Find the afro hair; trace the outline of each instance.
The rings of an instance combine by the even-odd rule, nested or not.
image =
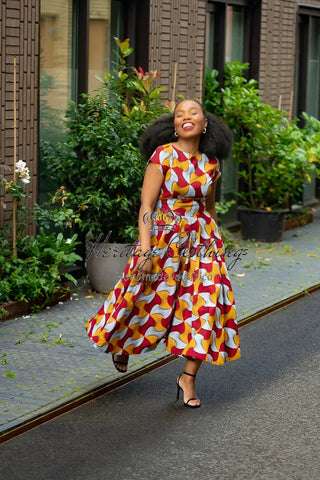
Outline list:
[[[199,151],[206,154],[210,158],[217,158],[220,160],[227,159],[232,145],[232,135],[225,123],[213,114],[206,114],[202,106],[199,102],[195,102],[200,105],[203,111],[204,115],[208,122],[205,135],[203,132],[200,139]],[[157,147],[169,143],[173,143],[177,141],[177,138],[174,134],[174,114],[159,118],[143,133],[141,141],[141,152],[147,161],[151,156]]]

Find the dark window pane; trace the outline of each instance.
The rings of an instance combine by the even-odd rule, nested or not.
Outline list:
[[[320,18],[316,17],[310,17],[309,28],[309,46],[307,88],[306,109],[307,113],[318,118],[320,115],[319,109],[320,79]]]

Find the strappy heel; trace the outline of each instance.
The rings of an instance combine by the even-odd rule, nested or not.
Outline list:
[[[126,373],[127,371],[128,361],[129,359],[127,355],[127,360],[125,361],[116,360],[115,355],[116,354],[112,354],[112,359],[115,369],[121,373]],[[127,367],[124,369],[118,368],[120,367],[118,366],[122,366]]]
[[[178,402],[180,394],[180,389],[183,393],[183,390],[179,383],[180,379],[182,376],[184,374],[195,378],[197,376],[184,371],[179,376],[176,383],[177,385],[177,397],[176,399]],[[184,402],[184,405],[191,408],[198,408],[201,406],[200,404],[196,405],[191,405],[189,402],[193,400],[199,400],[199,398],[197,397],[193,397],[187,400],[187,402]]]

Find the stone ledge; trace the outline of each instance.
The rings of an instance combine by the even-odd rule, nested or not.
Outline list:
[[[287,230],[296,228],[301,227],[313,222],[313,214],[314,213],[311,212],[304,214],[295,217],[287,218],[285,221],[285,225],[284,230]]]
[[[40,297],[37,299],[29,302],[27,301],[13,301],[0,305],[0,321],[4,321],[16,318],[29,313],[36,307],[49,306],[54,306],[60,302],[64,302],[70,300],[71,292],[71,287],[62,287],[55,293],[51,301],[46,303],[45,297]],[[4,309],[7,313],[2,314]]]

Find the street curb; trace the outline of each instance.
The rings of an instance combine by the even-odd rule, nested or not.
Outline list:
[[[88,393],[63,404],[43,414],[41,414],[30,420],[27,420],[18,426],[12,427],[0,433],[0,444],[10,440],[26,432],[75,409],[105,394],[131,382],[138,378],[179,358],[173,355],[169,354],[165,357],[155,361],[131,373],[129,373],[106,384],[90,391]],[[308,288],[301,292],[280,301],[243,319],[238,322],[239,327],[243,327],[269,314],[281,309],[294,302],[320,290],[320,283]]]
[[[307,288],[301,292],[300,292],[282,300],[270,306],[265,309],[259,311],[243,319],[238,322],[239,326],[245,326],[261,318],[262,317],[281,309],[288,305],[313,293],[320,290],[320,284],[318,284]]]
[[[165,365],[179,358],[168,353],[166,357],[155,361],[131,373],[125,375],[102,386],[96,388],[81,396],[63,404],[43,414],[41,414],[30,420],[27,420],[21,424],[10,428],[0,433],[0,444],[9,440],[47,422],[64,414],[109,392],[129,383],[137,378]]]

